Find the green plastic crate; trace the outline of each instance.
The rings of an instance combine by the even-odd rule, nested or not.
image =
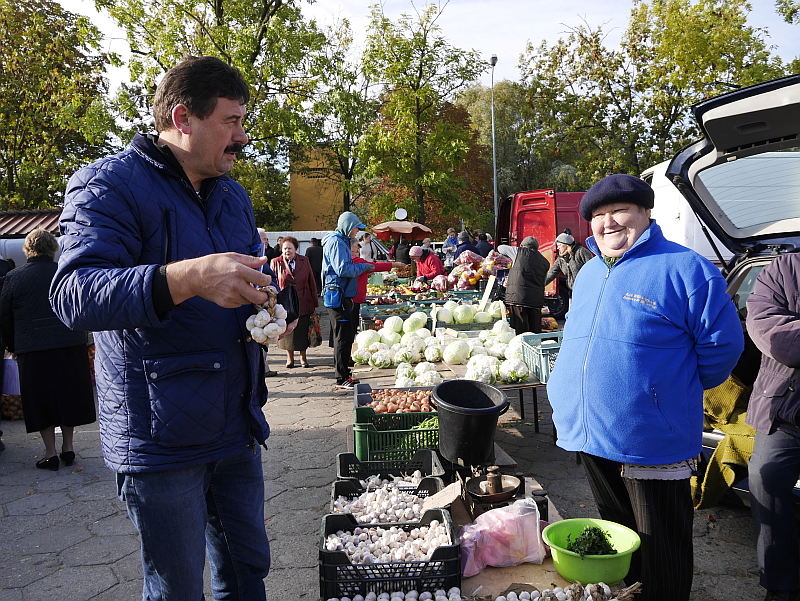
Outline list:
[[[539,334],[524,334],[522,340],[522,348],[523,360],[533,374],[543,383],[547,382],[554,366],[561,344],[563,332],[558,331]]]
[[[411,429],[432,415],[429,413],[406,413],[404,414],[388,414],[374,415],[369,422],[353,424],[355,456],[361,461],[373,461],[406,460],[411,459],[416,451],[420,449],[433,449],[438,451],[439,441],[439,429]]]

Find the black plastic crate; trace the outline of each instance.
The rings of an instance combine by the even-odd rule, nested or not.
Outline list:
[[[332,488],[330,510],[331,514],[335,513],[334,508],[334,502],[338,497],[343,496],[350,500],[355,499],[365,492],[358,481],[354,479],[349,479],[345,480],[338,480],[333,483]],[[441,477],[427,476],[422,478],[421,482],[417,487],[413,487],[409,482],[406,487],[400,486],[400,490],[415,495],[421,499],[434,495],[444,489],[444,483]],[[377,525],[389,527],[397,524],[389,522]],[[377,524],[367,524],[370,526]]]
[[[426,525],[435,519],[447,525],[451,544],[438,547],[429,560],[408,562],[361,564],[352,564],[344,551],[326,551],[324,545],[326,537],[340,530],[351,531],[357,527],[367,527],[358,523],[351,514],[332,514],[324,516],[319,551],[320,573],[320,595],[322,600],[333,598],[352,597],[358,594],[363,596],[370,592],[377,593],[415,590],[419,592],[443,590],[461,586],[461,567],[460,544],[450,514],[446,509],[427,510],[418,523],[391,524],[407,532],[422,525]]]
[[[341,453],[337,455],[337,478],[341,480],[349,479],[362,480],[370,476],[377,475],[386,476],[390,474],[397,475],[404,475],[411,474],[418,469],[425,476],[432,476],[441,477],[446,473],[435,451],[427,449],[420,449],[408,460],[362,461],[353,453]]]

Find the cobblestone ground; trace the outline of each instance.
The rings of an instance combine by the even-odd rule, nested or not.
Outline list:
[[[75,430],[76,463],[55,473],[34,468],[44,449],[38,434],[26,434],[23,422],[3,422],[5,450],[0,456],[0,601],[121,601],[141,599],[141,569],[138,538],[116,493],[114,477],[102,462],[97,423]],[[276,349],[269,353],[271,366],[280,376],[269,379],[270,399],[264,409],[272,430],[264,456],[265,524],[272,543],[273,567],[265,583],[268,601],[311,600],[319,598],[318,547],[322,520],[329,503],[337,453],[347,451],[346,428],[352,421],[352,394],[334,391],[331,350],[325,346],[308,351],[311,368],[284,369],[285,355]],[[749,510],[722,505],[710,511],[697,512],[695,519],[695,574],[692,601],[741,601],[764,598],[758,583],[754,538]],[[583,471],[573,455],[553,446],[551,413],[543,391],[539,391],[540,433],[534,431],[532,391],[526,391],[526,419],[519,419],[519,393],[511,393],[512,408],[502,418],[495,441],[518,462],[520,471],[535,477],[546,489],[563,517],[598,516]],[[209,577],[206,569],[206,596],[211,599]],[[323,317],[324,337],[327,341],[327,317]]]

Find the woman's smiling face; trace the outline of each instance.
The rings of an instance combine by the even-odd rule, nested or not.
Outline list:
[[[632,203],[611,203],[597,208],[592,215],[591,227],[596,243],[603,254],[610,257],[620,257],[632,247],[649,226],[651,210]]]

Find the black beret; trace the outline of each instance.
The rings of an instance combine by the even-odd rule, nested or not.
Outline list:
[[[594,184],[583,196],[578,210],[584,220],[591,221],[593,212],[599,207],[613,203],[630,203],[652,209],[654,205],[654,191],[648,184],[638,177],[625,174],[615,174],[607,177]]]

